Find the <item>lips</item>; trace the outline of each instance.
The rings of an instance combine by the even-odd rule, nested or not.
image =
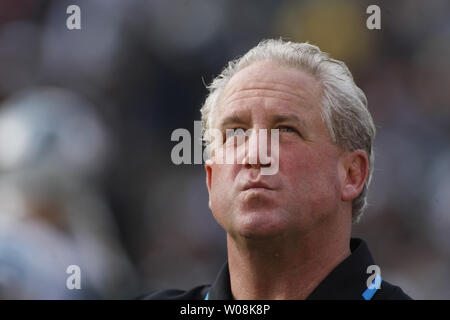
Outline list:
[[[251,182],[253,181],[248,181],[250,182],[245,183],[243,189],[243,191],[251,189],[263,189],[272,190],[272,188],[267,184],[263,182],[258,181]]]

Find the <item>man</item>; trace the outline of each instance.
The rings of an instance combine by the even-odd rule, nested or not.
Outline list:
[[[354,83],[351,74],[343,62],[332,59],[317,47],[306,43],[295,43],[278,40],[266,40],[229,65],[210,85],[210,93],[201,109],[205,143],[211,157],[205,165],[210,208],[216,220],[227,232],[228,260],[212,285],[200,286],[188,291],[175,290],[157,291],[142,298],[151,299],[411,299],[401,289],[381,279],[378,268],[375,264],[365,243],[359,239],[351,239],[351,223],[357,222],[365,207],[367,190],[373,169],[372,145],[375,135],[375,127],[368,109],[365,95]],[[251,142],[260,141],[259,129],[278,129],[277,152],[270,151],[269,163],[261,161],[260,145]],[[233,164],[223,162],[223,156],[231,149],[235,150]],[[237,134],[228,135],[229,130],[245,132],[244,143],[236,143]],[[275,160],[278,170],[273,174],[263,174],[262,169],[271,165]],[[219,129],[224,140],[212,139],[210,132]],[[376,275],[370,278],[375,269]]]

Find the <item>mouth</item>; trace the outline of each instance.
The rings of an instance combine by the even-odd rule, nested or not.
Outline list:
[[[258,190],[262,191],[265,190],[273,190],[271,187],[266,184],[262,182],[249,182],[245,184],[243,188],[243,191],[249,190],[253,190],[257,191]]]

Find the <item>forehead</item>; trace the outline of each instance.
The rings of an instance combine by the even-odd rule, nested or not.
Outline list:
[[[254,63],[235,74],[229,81],[221,95],[214,118],[220,118],[220,115],[230,112],[243,103],[247,104],[258,103],[262,99],[270,100],[277,105],[285,105],[295,107],[304,107],[310,109],[317,108],[320,103],[321,89],[319,84],[313,76],[300,70],[280,65],[278,63],[270,61],[260,61]]]

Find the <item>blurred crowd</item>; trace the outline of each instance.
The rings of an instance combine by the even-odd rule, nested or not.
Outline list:
[[[308,41],[347,63],[357,83],[366,93],[378,132],[375,145],[375,170],[369,194],[369,206],[353,233],[367,241],[385,279],[399,285],[415,299],[450,299],[450,281],[446,276],[450,265],[450,4],[448,0],[352,1],[324,0],[295,0],[250,2],[234,0],[126,0],[87,0],[81,1],[7,0],[0,3],[0,299],[128,299],[150,290],[168,288],[186,288],[212,282],[226,257],[225,234],[210,214],[203,166],[199,165],[173,165],[169,154],[175,143],[169,139],[174,128],[185,128],[193,132],[194,120],[200,120],[200,107],[207,92],[205,87],[228,61],[244,53],[264,38],[280,38],[301,42]],[[81,30],[68,30],[66,7],[75,3],[81,8]],[[366,9],[372,3],[381,7],[381,30],[368,30]],[[82,290],[69,290],[66,286],[68,265],[80,265]]]

